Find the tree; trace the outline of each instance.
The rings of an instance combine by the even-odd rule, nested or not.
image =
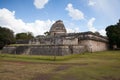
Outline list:
[[[100,33],[96,31],[95,33],[96,35],[100,35]]]
[[[44,32],[45,36],[51,35],[50,34],[50,32],[46,31],[48,32]]]
[[[110,48],[114,48],[113,47],[115,44],[119,49],[120,47],[120,19],[119,22],[117,24],[108,26],[106,29],[106,33],[109,39]]]
[[[15,41],[14,32],[11,30],[7,28],[1,27],[0,25],[0,49],[1,49],[6,45],[13,43],[15,43]]]
[[[16,36],[16,40],[29,40],[35,37],[33,35],[31,32],[26,32],[28,33],[17,33]]]

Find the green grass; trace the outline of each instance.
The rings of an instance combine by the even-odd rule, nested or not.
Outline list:
[[[79,59],[79,60],[83,58],[87,58],[84,60],[90,59],[88,58],[92,58],[96,59],[94,58],[101,59],[109,59],[113,58],[114,60],[114,57],[116,61],[116,59],[120,59],[120,58],[116,56],[119,56],[120,51],[104,51],[102,52],[97,52],[91,53],[77,54],[62,56],[56,56],[56,61],[67,61],[68,63],[68,60],[72,60],[73,61],[73,63],[75,59]],[[54,60],[54,56],[49,56],[35,55],[22,55],[8,54],[0,54],[0,59],[7,60],[22,61],[29,61],[29,60],[34,62],[45,61],[43,62],[48,61],[46,62],[50,61],[53,61]],[[74,59],[74,60],[73,60],[71,59]]]
[[[54,61],[54,57],[55,56],[49,56],[35,55],[22,55],[8,54],[0,54],[0,58],[4,60],[8,60],[21,61],[29,61],[29,60],[34,62],[45,61],[43,62],[48,61]],[[64,61],[69,60],[73,58],[78,58],[83,54],[76,54],[72,55],[60,56],[56,56],[56,60],[55,61]],[[87,52],[86,54],[88,54]]]
[[[4,54],[0,54],[0,80],[120,80],[120,51],[105,51],[101,52],[96,52],[92,53],[78,54],[63,56],[57,56],[56,61],[53,61],[54,57],[55,56],[46,56],[28,55],[18,55]]]

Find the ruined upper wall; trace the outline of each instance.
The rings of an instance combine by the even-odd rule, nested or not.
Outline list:
[[[108,42],[108,38],[104,36],[96,34],[92,32],[83,32],[81,33],[69,33],[65,35],[62,35],[62,37],[66,37],[69,36],[70,38],[70,36],[74,38],[78,38],[80,40],[91,40],[103,42]]]

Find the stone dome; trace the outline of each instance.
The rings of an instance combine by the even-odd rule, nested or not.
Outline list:
[[[67,33],[66,32],[66,30],[62,20],[59,20],[55,22],[52,26],[50,30],[50,35],[54,35],[52,36],[56,35],[59,35]]]

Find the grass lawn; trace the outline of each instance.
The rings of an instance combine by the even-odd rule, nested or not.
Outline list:
[[[46,56],[28,55],[16,55],[4,54],[0,54],[0,80],[120,80],[120,51],[106,51],[102,52],[88,53],[81,54],[77,54],[65,56],[57,56],[56,61],[52,61],[54,60],[54,56]]]

